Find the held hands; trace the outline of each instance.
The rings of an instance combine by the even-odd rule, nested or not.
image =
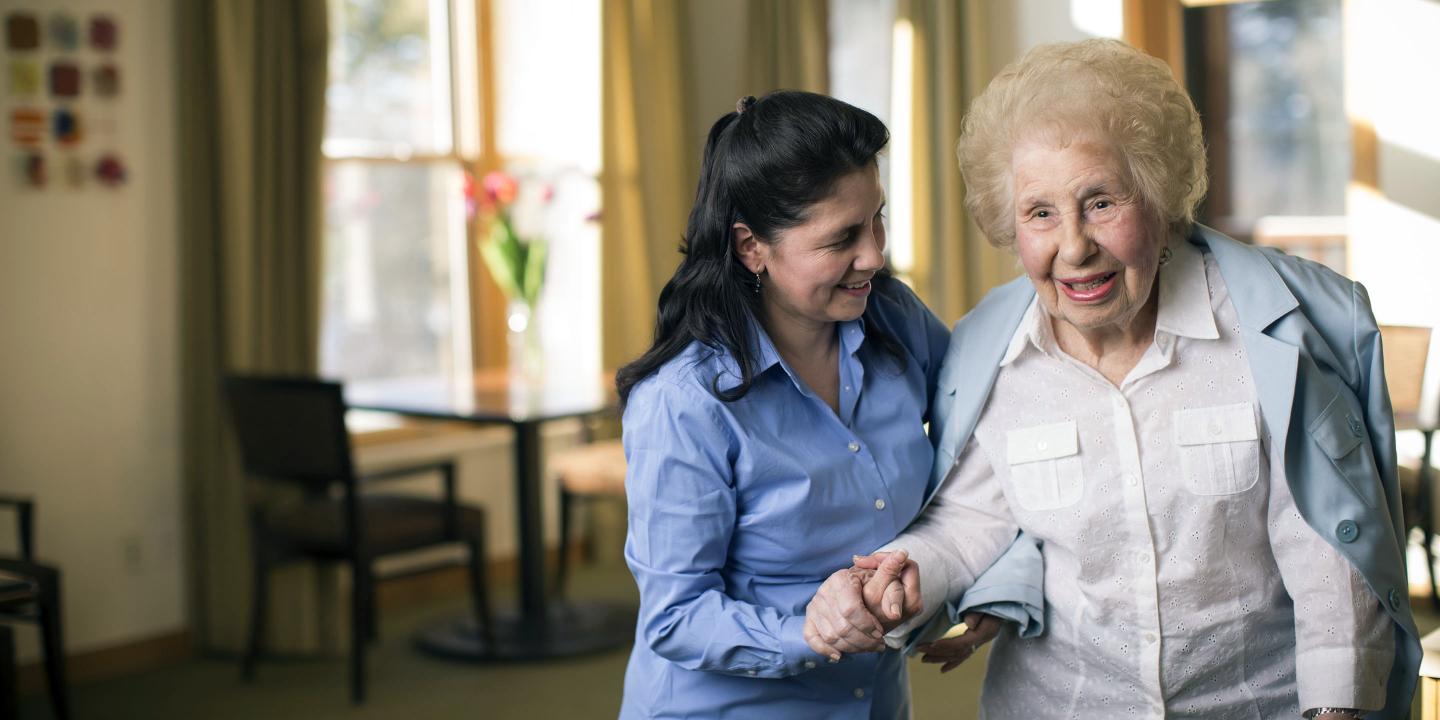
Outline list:
[[[885,651],[884,634],[922,611],[918,568],[903,551],[854,558],[857,566],[837,571],[823,583],[807,607],[804,634],[807,644],[816,652],[836,663],[844,653]]]

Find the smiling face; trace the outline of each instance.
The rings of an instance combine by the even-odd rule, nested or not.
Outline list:
[[[1129,334],[1152,305],[1160,250],[1165,238],[1164,227],[1131,190],[1123,162],[1110,145],[1091,135],[1076,133],[1066,144],[1038,136],[1016,144],[1012,164],[1015,207],[1016,250],[1041,302],[1057,324],[1064,323],[1090,339],[1117,331]]]
[[[884,195],[875,165],[842,176],[829,196],[809,207],[806,222],[780,232],[774,242],[767,243],[753,236],[742,223],[735,226],[736,251],[750,272],[762,272],[762,300],[765,326],[772,334],[790,329],[823,330],[832,323],[857,319],[865,311],[873,276],[883,267],[886,238],[882,215]]]

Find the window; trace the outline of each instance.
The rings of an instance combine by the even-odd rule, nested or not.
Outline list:
[[[522,232],[542,233],[550,244],[547,278],[539,309],[546,349],[556,372],[599,372],[598,229],[584,220],[599,208],[599,0],[329,0],[331,36],[324,155],[324,256],[320,364],[322,375],[354,380],[417,376],[450,377],[506,362],[503,303],[473,253],[476,231],[466,214],[465,177],[491,169],[508,169],[524,183],[544,185],[553,201],[526,219]]]

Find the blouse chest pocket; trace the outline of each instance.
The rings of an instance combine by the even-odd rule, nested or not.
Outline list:
[[[1017,429],[1007,433],[1007,461],[1014,500],[1024,509],[1031,511],[1048,511],[1073,505],[1080,500],[1084,489],[1083,472],[1079,455],[1077,427],[1073,420],[1060,423]]]
[[[1185,487],[1197,495],[1227,495],[1249,490],[1258,482],[1260,448],[1257,423],[1252,404],[1247,402],[1223,406],[1178,410],[1173,414],[1174,436],[1180,458],[1181,473]]]

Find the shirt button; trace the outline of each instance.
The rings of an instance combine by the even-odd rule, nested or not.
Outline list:
[[[758,675],[758,671],[754,669],[751,669],[747,671],[748,675],[753,677]]]
[[[1138,485],[1138,479],[1134,474],[1130,474],[1125,476],[1125,480],[1129,485],[1133,487]]]
[[[1347,424],[1351,433],[1357,437],[1361,436],[1363,427],[1359,419],[1352,416],[1347,417]]]
[[[863,699],[865,695],[865,692],[863,688],[856,688],[853,690],[853,694],[856,699]]]
[[[1141,563],[1148,563],[1150,560],[1150,555],[1144,552],[1140,552],[1136,554],[1136,560]]]
[[[807,660],[804,662],[804,666],[807,670],[811,669],[815,669],[816,665],[815,661],[811,660]]]
[[[1044,450],[1048,448],[1048,442],[1044,440],[1039,440],[1036,445],[1037,449]]]
[[[1148,632],[1144,634],[1144,638],[1147,643],[1153,643],[1157,641],[1157,637],[1154,633]]]
[[[1222,431],[1218,424],[1210,424],[1208,430],[1212,436],[1219,436]]]
[[[1336,533],[1337,538],[1343,543],[1353,543],[1358,537],[1359,533],[1359,529],[1357,524],[1351,520],[1347,519],[1342,521],[1337,526]]]
[[[876,510],[884,510],[886,504],[883,499],[876,499],[874,503]]]
[[[844,390],[848,392],[849,391],[851,390],[851,386],[849,385],[845,385],[844,388]]]
[[[854,453],[859,451],[860,445],[856,442],[852,441],[847,444],[847,447],[850,452]]]

